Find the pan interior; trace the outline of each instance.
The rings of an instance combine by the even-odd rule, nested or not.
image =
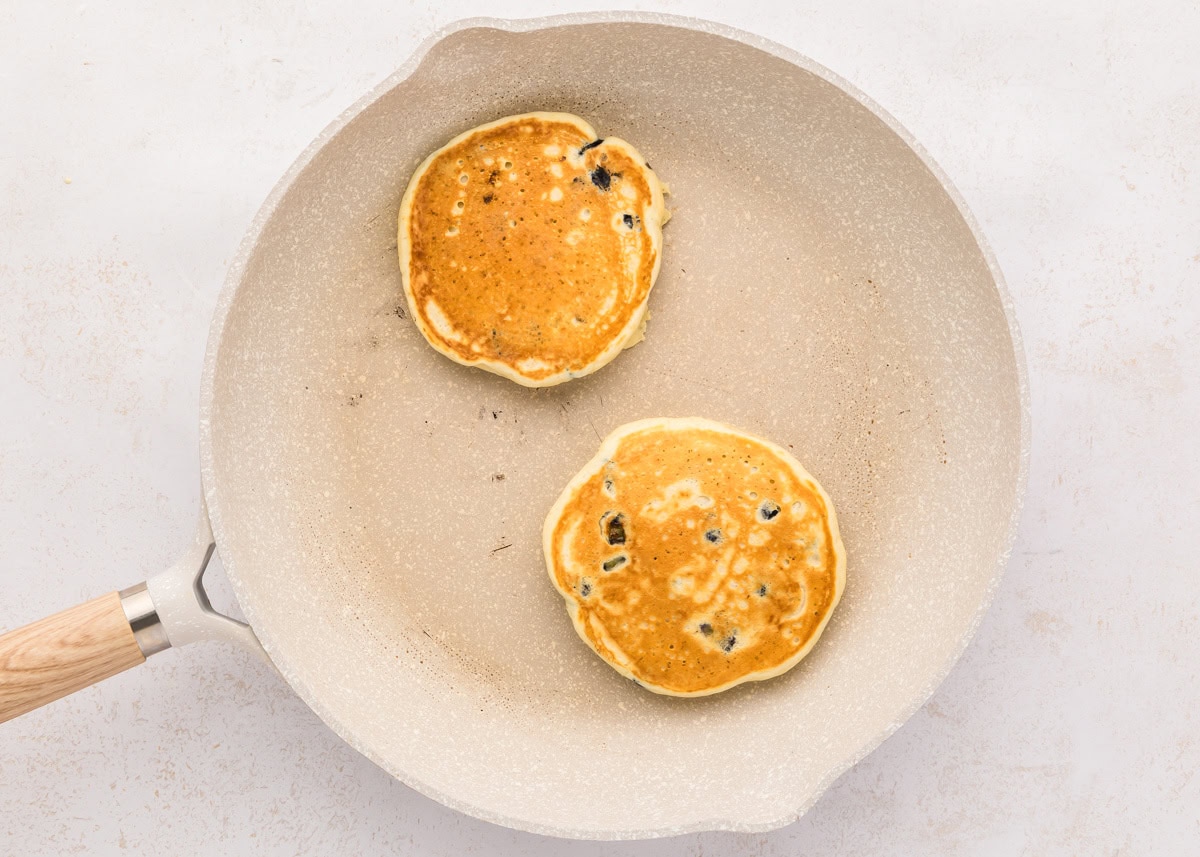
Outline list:
[[[843,90],[793,63],[720,35],[649,23],[592,23],[513,33],[483,27],[458,31],[435,45],[412,76],[397,83],[331,137],[286,189],[241,267],[212,363],[205,439],[206,486],[226,565],[240,602],[281,671],[312,706],[351,743],[408,783],[476,815],[529,829],[602,837],[713,827],[762,828],[785,821],[926,696],[961,647],[998,572],[1015,504],[1021,451],[1021,393],[1013,344],[993,277],[970,228],[935,176],[888,126]],[[701,700],[667,699],[640,690],[597,659],[576,636],[540,556],[540,525],[559,491],[614,426],[649,416],[694,416],[720,420],[784,445],[823,483],[837,505],[848,557],[846,594],[819,646],[799,667],[782,677]],[[663,263],[645,341],[594,375],[550,389],[531,389],[452,363],[429,349],[406,314],[396,259],[395,214],[410,173],[427,153],[474,124],[533,109],[570,112],[637,145],[671,189]]]

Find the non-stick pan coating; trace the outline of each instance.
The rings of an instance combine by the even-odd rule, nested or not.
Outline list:
[[[476,815],[527,829],[593,837],[652,835],[708,827],[761,830],[793,819],[836,775],[908,716],[944,675],[973,629],[1003,566],[1022,480],[1026,433],[1023,376],[996,273],[970,224],[935,172],[873,111],[778,46],[757,47],[687,26],[608,21],[510,32],[480,26],[453,32],[306,158],[269,201],[233,271],[218,314],[205,382],[203,457],[206,493],[224,563],[246,615],[282,672],[311,706],[355,747],[416,788]],[[556,494],[611,429],[626,421],[657,415],[710,417],[771,439],[793,451],[836,499],[849,559],[845,597],[819,646],[797,669],[776,680],[697,701],[660,698],[621,678],[580,643],[543,567],[538,529]],[[670,188],[671,220],[646,340],[591,377],[538,391],[452,363],[429,349],[406,314],[396,259],[395,213],[410,173],[424,155],[458,132],[498,116],[532,110],[569,111],[637,145]]]

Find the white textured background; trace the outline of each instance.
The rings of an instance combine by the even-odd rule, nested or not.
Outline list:
[[[1200,14],[1195,3],[1112,0],[914,3],[844,0],[837,3],[637,2],[636,7],[712,18],[785,42],[852,80],[910,128],[957,183],[991,240],[1013,291],[1030,359],[1035,441],[1027,508],[1009,572],[973,645],[934,698],[882,748],[844,776],[802,821],[769,835],[704,834],[642,844],[564,843],[493,827],[455,814],[407,790],[342,745],[266,667],[218,643],[169,652],[107,684],[0,727],[0,854],[764,855],[1195,854],[1200,837],[1200,103]],[[227,263],[252,215],[279,175],[322,126],[396,66],[434,29],[461,16],[522,16],[605,6],[543,2],[244,2],[91,4],[9,0],[0,5],[0,629],[13,626],[160,571],[188,542],[198,507],[197,396],[207,323]]]

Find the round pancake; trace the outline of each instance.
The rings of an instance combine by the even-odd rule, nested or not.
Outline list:
[[[607,437],[596,455],[566,487],[544,522],[543,545],[550,578],[563,597],[579,636],[617,671],[658,694],[700,697],[746,682],[769,678],[789,670],[809,652],[821,634],[844,589],[845,556],[832,503],[821,487],[788,452],[775,445],[710,420],[657,418],[625,424]]]
[[[594,372],[640,338],[648,297],[659,270],[665,210],[662,185],[634,147],[616,137],[598,138],[590,125],[569,113],[529,113],[488,123],[459,135],[427,158],[413,175],[400,207],[397,244],[404,289],[412,317],[429,344],[453,361],[482,368],[530,387],[549,386]]]

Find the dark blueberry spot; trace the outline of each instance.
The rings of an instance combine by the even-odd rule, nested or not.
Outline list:
[[[757,590],[756,589],[756,594],[761,597],[765,597],[767,593],[768,589],[766,584],[761,584]]]
[[[609,572],[623,565],[627,562],[627,557],[623,555],[619,555],[609,559],[602,563],[602,567],[604,571]]]
[[[597,166],[590,174],[591,181],[599,189],[606,192],[610,190],[612,174],[603,166]]]
[[[736,633],[732,633],[720,642],[720,646],[723,651],[727,653],[731,652],[737,643]]]
[[[573,183],[583,183],[583,181],[582,177],[577,176],[572,179]]]
[[[604,532],[604,536],[610,545],[622,545],[626,543],[625,517],[619,513],[615,514],[609,513],[602,518],[602,527]]]
[[[493,185],[497,184],[497,179],[499,175],[499,170],[492,170],[489,175],[488,179],[488,183]]]
[[[494,199],[494,195],[490,193],[483,195],[482,201],[486,204],[490,204]]]
[[[584,580],[581,584],[580,591],[581,596],[586,597],[590,595],[592,590],[592,584],[588,581]]]
[[[711,543],[716,544],[722,540],[722,535],[720,529],[709,529],[704,534],[705,538]]]
[[[623,215],[622,219],[625,226],[630,229],[634,229],[634,216],[628,213]]]
[[[585,152],[600,145],[604,142],[604,138],[599,138],[586,144],[580,148],[579,152],[581,155]]]
[[[706,636],[711,636],[713,632],[713,628],[711,624],[707,622],[699,624],[699,629],[702,634]]]
[[[614,482],[610,479],[606,479],[604,482],[604,490],[611,495],[614,491]]]
[[[774,519],[780,512],[780,507],[774,501],[766,500],[759,506],[759,516],[764,521],[768,521]]]

